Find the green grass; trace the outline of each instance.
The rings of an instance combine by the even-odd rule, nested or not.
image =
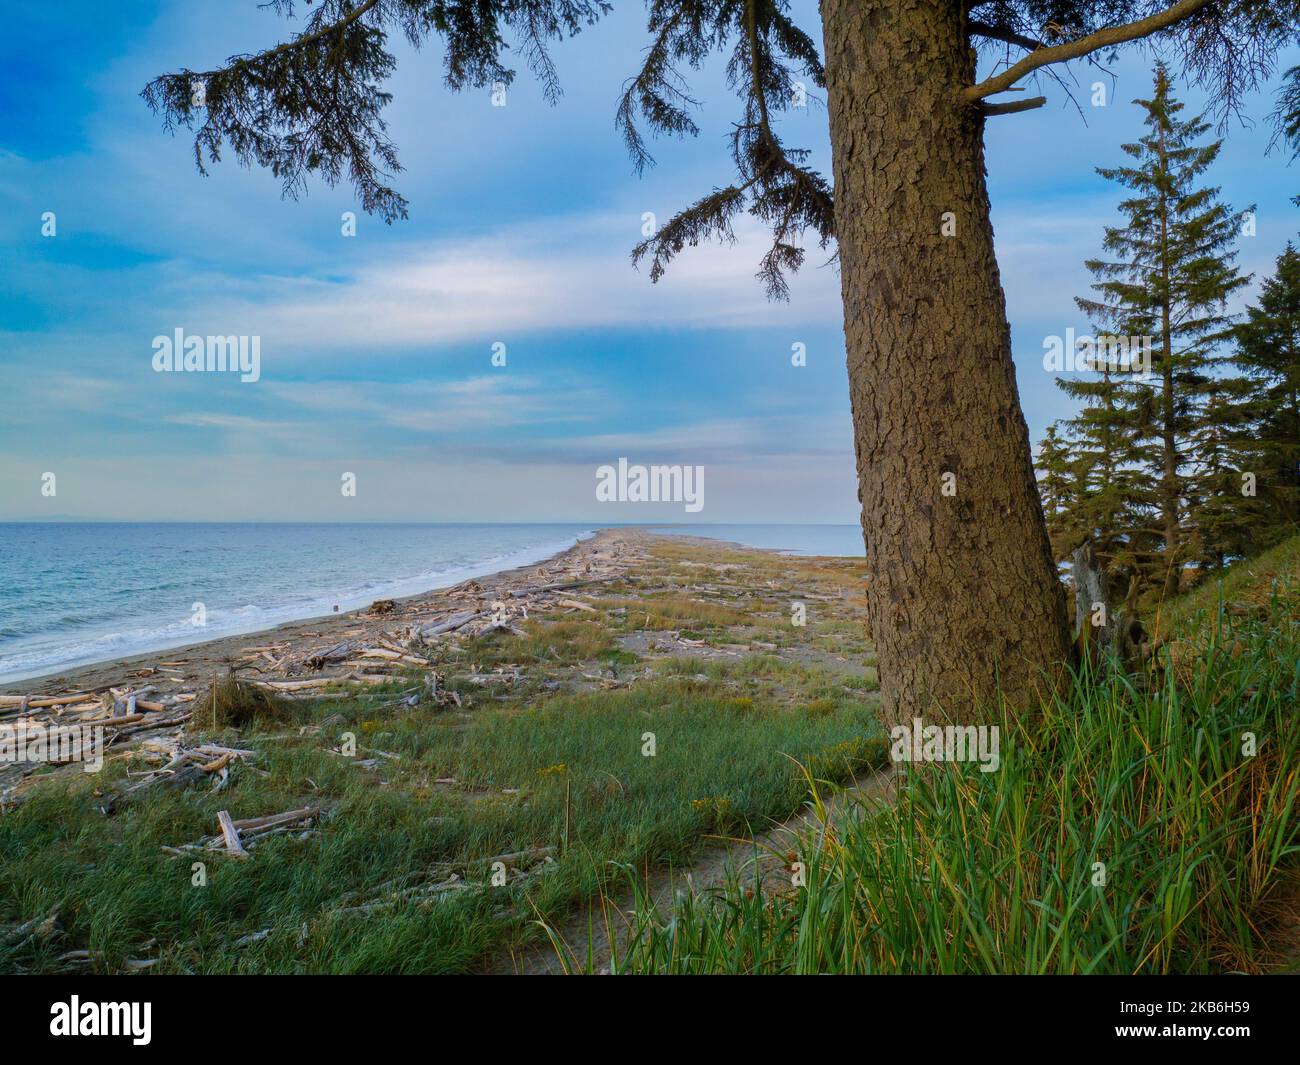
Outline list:
[[[644,630],[660,631],[669,630],[695,631],[697,638],[704,633],[752,623],[753,619],[749,613],[726,604],[673,595],[653,594],[638,599],[604,601],[603,606],[625,609],[623,626],[627,631]]]
[[[1072,690],[1026,724],[1002,720],[1002,770],[983,774],[975,764],[932,766],[902,778],[896,805],[859,805],[843,816],[829,818],[819,796],[828,790],[810,766],[814,807],[823,823],[797,844],[808,884],[766,894],[742,871],[722,888],[682,899],[666,914],[639,893],[633,932],[614,968],[629,973],[1187,973],[1264,970],[1298,945],[1272,942],[1271,917],[1294,879],[1298,851],[1297,788],[1300,781],[1300,588],[1295,581],[1298,540],[1228,576],[1226,591],[1203,588],[1177,614],[1186,636],[1146,693],[1121,678],[1078,677]],[[1253,589],[1261,609],[1242,616],[1215,606]],[[1258,753],[1243,754],[1247,733],[1254,735]]]
[[[468,654],[481,668],[510,663],[526,663],[541,662],[563,664],[575,664],[597,660],[617,658],[621,655],[606,625],[599,621],[584,618],[553,621],[532,620],[523,622],[524,636],[505,635],[478,642]]]
[[[669,673],[618,691],[559,694],[535,703],[495,703],[482,691],[468,713],[440,713],[428,707],[372,709],[384,694],[296,706],[311,722],[334,722],[300,737],[296,725],[274,731],[209,734],[259,751],[255,769],[238,765],[226,792],[147,793],[106,816],[99,808],[105,794],[122,784],[127,762],[112,761],[101,775],[69,774],[35,788],[27,802],[0,817],[0,924],[12,925],[57,910],[62,931],[12,948],[0,940],[0,971],[55,972],[67,951],[90,950],[96,971],[119,971],[128,958],[160,960],[152,972],[450,972],[466,970],[487,952],[540,935],[536,917],[558,918],[608,884],[617,863],[656,864],[686,860],[708,834],[759,828],[798,809],[805,789],[793,758],[842,774],[880,754],[866,739],[877,731],[869,705],[846,689],[813,710],[811,691],[828,685],[816,671],[737,663],[734,671],[712,664],[705,680]],[[191,857],[168,857],[163,850],[215,832],[217,810],[227,809],[236,820],[310,805],[325,811],[317,835],[302,841],[284,835],[258,845],[247,863],[208,855],[206,887],[192,885]],[[415,884],[451,864],[474,886],[423,908],[413,903],[363,915],[338,913],[396,878]],[[527,883],[492,888],[482,858],[535,846],[554,846],[557,862]],[[512,650],[554,648],[563,659],[607,646],[577,622],[537,629]],[[380,758],[371,770],[329,751],[348,730],[356,735],[360,757]],[[239,947],[237,939],[267,929],[269,937]],[[654,733],[656,755],[643,756],[644,734]]]
[[[468,700],[463,712],[400,705],[393,694],[419,677],[356,698],[292,703],[287,718],[208,735],[259,751],[255,767],[237,766],[227,791],[151,792],[104,815],[105,795],[122,785],[128,762],[112,761],[102,775],[60,774],[0,819],[0,972],[58,972],[68,951],[91,950],[94,971],[119,972],[129,958],[160,959],[151,972],[461,972],[485,957],[543,936],[537,918],[559,925],[584,899],[642,891],[645,869],[688,863],[710,835],[758,832],[810,801],[824,824],[790,846],[805,865],[807,886],[774,892],[741,872],[728,884],[659,914],[646,896],[636,900],[634,934],[615,962],[623,972],[1256,972],[1270,963],[1271,915],[1296,877],[1300,675],[1300,539],[1239,567],[1167,608],[1160,627],[1182,633],[1149,686],[1085,677],[1030,724],[1003,721],[1000,772],[948,765],[906,775],[895,806],[840,804],[833,818],[820,801],[853,771],[880,762],[882,743],[872,715],[877,680],[768,655],[640,660],[617,647],[617,632],[674,628],[726,642],[765,626],[779,638],[857,656],[864,643],[856,616],[860,563],[795,563],[834,605],[812,605],[808,629],[791,629],[781,600],[703,601],[686,589],[645,601],[591,600],[602,614],[531,619],[524,635],[476,640],[438,664],[448,686]],[[213,833],[218,809],[240,820],[308,805],[324,811],[317,835],[301,841],[284,835],[256,847],[249,862],[207,857],[207,887],[193,887],[190,856],[171,858],[162,850]],[[442,880],[450,867],[471,886],[423,906],[413,901],[363,914],[343,912],[398,885]],[[491,887],[484,858],[538,846],[552,847],[557,861],[527,881]],[[740,553],[724,556],[675,547],[655,553],[696,582],[700,557],[776,575],[786,563]],[[609,691],[583,691],[582,673],[603,665],[649,667],[648,677]],[[61,925],[52,936],[6,945],[5,928],[56,911]],[[520,685],[473,685],[467,675],[508,664],[529,666]],[[352,731],[370,770],[329,751]],[[1243,733],[1255,733],[1259,753],[1242,756]],[[656,756],[643,756],[646,732],[655,734]],[[270,936],[239,946],[238,939],[268,929]],[[711,579],[741,574],[715,565]]]
[[[1293,582],[1300,571],[1300,536],[1292,538],[1256,557],[1235,563],[1224,572],[1173,602],[1162,613],[1161,622],[1163,631],[1180,629],[1241,600],[1262,604],[1272,599],[1277,586]],[[1298,604],[1292,595],[1293,612]]]

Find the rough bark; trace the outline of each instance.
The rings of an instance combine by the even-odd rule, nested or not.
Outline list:
[[[1071,651],[1063,590],[1052,560],[1012,363],[1009,326],[994,252],[983,156],[983,115],[960,98],[974,78],[976,57],[966,44],[958,5],[944,0],[822,0],[846,341],[864,534],[869,567],[869,622],[878,649],[885,719],[970,721],[985,716],[999,693],[1026,709],[1058,681]],[[946,211],[956,226],[955,236],[942,235]]]

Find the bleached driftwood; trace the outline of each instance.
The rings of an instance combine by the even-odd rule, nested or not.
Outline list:
[[[1147,635],[1141,623],[1133,613],[1132,602],[1135,585],[1131,585],[1127,602],[1120,604],[1113,601],[1106,573],[1089,542],[1085,542],[1072,553],[1072,573],[1075,590],[1075,642],[1080,660],[1101,661],[1104,656],[1113,655],[1128,673],[1136,671],[1147,656],[1145,645],[1149,647]]]
[[[439,635],[453,631],[484,615],[482,612],[471,611],[453,615],[439,622],[416,629],[416,635],[422,638]]]
[[[223,810],[218,813],[218,820],[227,850],[232,856],[244,859],[249,857],[248,853],[244,848],[240,839],[240,835],[232,820],[228,811]]]

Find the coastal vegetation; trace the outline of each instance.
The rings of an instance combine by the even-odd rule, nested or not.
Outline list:
[[[203,782],[123,796],[137,770],[134,757],[111,758],[103,774],[52,773],[0,819],[0,969],[19,972],[462,972],[469,971],[1142,973],[1264,971],[1294,964],[1298,945],[1287,919],[1300,895],[1296,802],[1299,773],[1300,539],[1293,539],[1165,606],[1159,631],[1170,637],[1146,673],[1130,677],[1106,662],[1075,674],[1072,690],[1042,703],[1033,719],[1000,707],[1000,769],[984,774],[976,762],[891,767],[891,739],[877,726],[877,681],[861,623],[861,560],[788,559],[762,552],[659,539],[624,579],[573,608],[524,621],[522,632],[448,643],[435,668],[459,701],[409,700],[418,671],[358,693],[289,700],[237,727],[190,724],[194,739],[249,751],[219,793]],[[309,819],[256,842],[245,857],[183,845],[212,835],[221,810],[244,826],[280,810],[312,812]],[[811,607],[807,626],[790,623],[793,602]]]
[[[628,581],[573,608],[521,622],[523,631],[447,644],[433,667],[460,704],[404,698],[425,679],[417,671],[358,693],[244,706],[228,678],[216,678],[217,723],[196,712],[186,739],[254,753],[231,764],[228,785],[214,793],[205,781],[122,796],[144,767],[138,757],[111,758],[102,773],[63,772],[34,783],[23,802],[0,816],[0,922],[23,937],[0,932],[0,968],[5,971],[182,972],[454,972],[489,965],[514,948],[548,942],[538,920],[558,921],[583,900],[614,888],[626,867],[686,866],[714,837],[759,831],[799,810],[806,793],[802,764],[835,781],[883,763],[887,753],[875,719],[876,680],[850,660],[867,657],[861,623],[861,560],[786,560],[768,553],[662,542]],[[220,851],[183,851],[183,844],[213,834],[221,810],[239,825],[275,811],[314,810],[312,827],[259,841],[245,861]],[[814,598],[807,627],[791,625],[787,603],[797,595]]]
[[[891,801],[850,797],[846,808],[840,789],[809,774],[815,823],[786,841],[781,867],[800,869],[799,885],[763,876],[760,863],[736,868],[726,883],[663,908],[639,889],[643,880],[630,869],[626,945],[603,965],[625,973],[898,973],[1145,974],[1283,971],[1300,965],[1294,914],[1300,897],[1300,715],[1300,537],[1237,566],[1174,605],[1170,619],[1178,634],[1150,673],[1134,681],[1108,663],[1102,676],[1084,666],[1067,692],[1044,704],[1034,719],[1018,719],[1003,706],[1001,768],[987,775],[971,760],[907,772]]]
[[[881,715],[889,725],[923,714],[956,722],[1003,699],[1032,707],[1044,685],[1064,684],[1071,639],[1015,378],[1010,329],[994,244],[985,152],[985,127],[1047,104],[1023,90],[1047,77],[1073,102],[1064,66],[1150,45],[1175,55],[1182,75],[1202,86],[1217,117],[1239,115],[1243,98],[1268,82],[1280,51],[1296,41],[1297,0],[1264,4],[1254,0],[1020,0],[967,4],[938,0],[821,0],[819,43],[792,13],[788,0],[649,0],[644,58],[623,86],[614,119],[638,172],[653,163],[649,139],[699,134],[690,76],[717,59],[738,101],[728,146],[734,181],[720,182],[661,226],[652,226],[631,253],[655,282],[685,250],[710,241],[735,242],[735,222],[745,214],[771,231],[757,274],[770,299],[788,298],[787,277],[820,248],[839,268],[861,513],[873,585],[867,607],[881,669]],[[363,208],[390,223],[408,216],[408,202],[394,186],[400,162],[384,118],[398,57],[391,40],[439,43],[448,90],[487,90],[502,104],[515,77],[511,55],[523,54],[550,102],[560,102],[560,79],[549,45],[593,26],[613,10],[605,0],[490,0],[465,6],[433,0],[323,0],[281,44],[233,56],[215,68],[174,70],[151,79],[141,94],[168,130],[190,129],[199,171],[229,154],[274,173],[286,196],[301,196],[310,180],[350,181]],[[812,150],[788,144],[780,119],[824,91],[833,181],[811,165]],[[1274,114],[1279,135],[1289,139],[1297,127],[1294,71]],[[1166,538],[1176,548],[1173,482],[1165,472]],[[270,7],[291,17],[294,5],[275,0]]]

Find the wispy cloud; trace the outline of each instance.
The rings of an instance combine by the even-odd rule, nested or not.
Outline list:
[[[555,424],[579,425],[591,422],[610,401],[608,391],[567,374],[567,380],[545,380],[501,371],[494,376],[478,375],[458,380],[428,381],[317,381],[306,387],[303,383],[270,382],[267,389],[288,410],[324,415],[346,412],[350,420],[387,425],[422,433],[452,434],[476,430],[501,431]]]
[[[297,358],[340,350],[353,354],[417,345],[432,346],[472,342],[484,346],[529,335],[603,328],[743,328],[834,321],[840,312],[838,279],[830,269],[809,268],[795,280],[797,298],[787,306],[768,303],[753,275],[764,237],[755,223],[739,226],[736,247],[707,246],[689,251],[662,282],[652,285],[645,272],[634,270],[625,251],[639,238],[635,217],[605,214],[554,218],[489,234],[385,246],[348,271],[315,277],[195,278],[191,286],[192,316],[231,332],[255,332]]]

